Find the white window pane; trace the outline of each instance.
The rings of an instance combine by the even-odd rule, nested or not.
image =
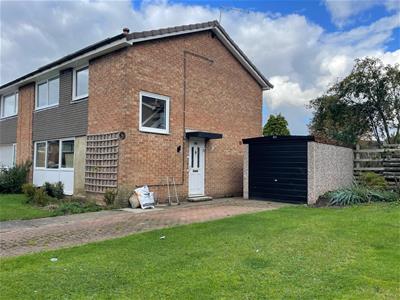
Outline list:
[[[49,99],[48,103],[49,105],[58,104],[59,102],[59,78],[54,78],[56,79],[49,80],[48,85],[49,83]]]
[[[16,105],[17,107],[16,99],[16,95],[14,94],[6,96],[3,98],[2,117],[4,117],[11,116],[16,114]]]
[[[1,145],[0,148],[0,169],[3,168],[8,168],[13,166],[13,145]]]
[[[61,160],[62,158],[61,167],[64,168],[73,168],[74,156],[74,142],[73,140],[71,141],[62,141],[62,155]]]
[[[45,142],[41,142],[36,144],[36,150],[35,148],[36,154],[36,159],[35,166],[38,167],[45,167],[45,154],[46,144]]]
[[[88,77],[89,73],[88,68],[84,68],[86,69],[82,69],[76,72],[76,95],[74,95],[78,97],[80,96],[87,95],[88,93]]]
[[[48,82],[38,85],[37,106],[38,107],[42,107],[47,105],[48,104],[47,95],[48,97],[47,83]]]
[[[59,140],[55,140],[53,141],[48,141],[47,144],[47,168],[57,169],[59,166]]]
[[[166,129],[166,101],[164,100],[154,98],[146,96],[142,96],[142,126],[144,127],[160,129]]]

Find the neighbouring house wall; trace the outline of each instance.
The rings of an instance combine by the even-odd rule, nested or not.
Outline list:
[[[18,112],[17,135],[17,164],[20,164],[26,161],[32,161],[33,159],[32,129],[32,113],[34,108],[35,96],[35,84],[30,84],[25,86],[24,86],[19,89],[19,99],[18,103],[19,107]]]
[[[59,105],[48,109],[34,111],[33,116],[33,141],[38,141],[72,137],[86,135],[88,118],[88,103],[87,99],[76,101],[72,101],[72,69],[67,69],[60,72],[60,92]]]
[[[308,142],[308,204],[315,204],[319,196],[329,191],[339,188],[349,186],[353,183],[353,149],[313,142]]]
[[[17,130],[18,116],[14,116],[12,117],[0,120],[0,145],[3,144],[11,144],[16,143],[17,135]]]
[[[84,137],[77,137],[75,138],[74,147],[74,194],[77,195],[84,195],[85,193],[85,171],[86,149],[86,136],[82,136]]]
[[[245,199],[249,199],[249,146],[250,145],[246,144],[244,146],[244,152],[243,157],[244,155],[243,168],[243,198]]]
[[[90,62],[89,90],[90,96],[88,134],[122,131],[126,132],[126,139],[120,142],[119,169],[118,182],[119,186],[149,185],[159,199],[165,199],[166,189],[165,182],[167,176],[174,177],[177,184],[178,193],[182,196],[187,195],[188,186],[187,169],[188,144],[185,138],[185,128],[224,134],[221,140],[211,140],[206,143],[205,193],[212,196],[242,195],[243,147],[240,141],[246,137],[259,136],[261,129],[262,89],[256,82],[222,44],[208,32],[194,34],[137,44],[129,48],[101,57]],[[166,135],[139,132],[139,91],[146,91],[170,97],[170,134]],[[177,152],[178,145],[182,147],[181,151]],[[187,98],[184,104],[184,94]]]

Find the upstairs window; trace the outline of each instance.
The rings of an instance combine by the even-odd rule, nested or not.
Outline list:
[[[59,104],[59,86],[60,88],[59,80],[58,76],[41,82],[37,84],[36,110],[37,109],[41,109],[43,108],[55,106]]]
[[[140,100],[139,127],[140,131],[156,133],[167,134],[169,133],[169,104],[170,100],[169,97],[150,93],[146,92],[140,92]]]
[[[88,96],[89,72],[88,65],[84,67],[75,69],[74,71],[73,82],[73,100],[77,100],[85,98],[89,97]]]
[[[2,97],[0,103],[0,117],[3,118],[9,117],[17,115],[18,109],[18,92],[14,92],[16,93],[9,94]]]

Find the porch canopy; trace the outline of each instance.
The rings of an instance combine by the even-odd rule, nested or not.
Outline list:
[[[207,140],[212,139],[220,139],[224,136],[220,133],[214,133],[203,131],[197,131],[187,130],[185,134],[186,134],[186,138],[191,138],[195,137],[199,138],[203,138]]]

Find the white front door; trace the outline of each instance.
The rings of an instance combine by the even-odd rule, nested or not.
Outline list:
[[[189,140],[189,160],[188,164],[189,168],[189,196],[200,196],[204,195],[204,173],[205,167],[204,169],[205,157],[205,143],[204,139],[193,139],[195,138]]]

